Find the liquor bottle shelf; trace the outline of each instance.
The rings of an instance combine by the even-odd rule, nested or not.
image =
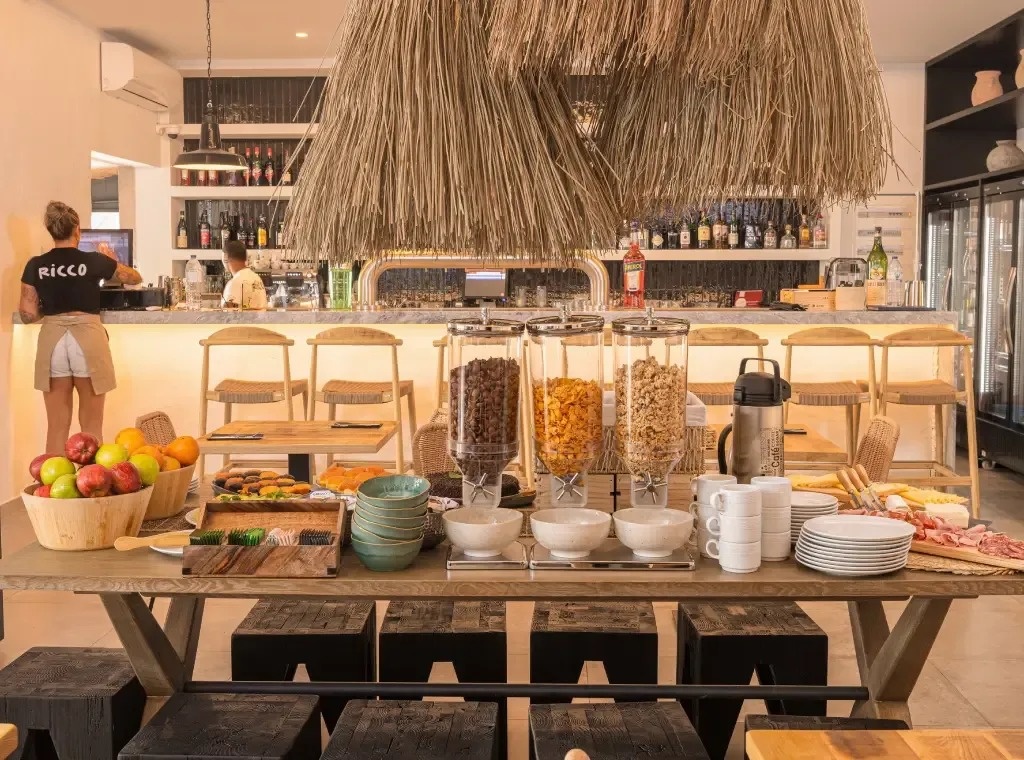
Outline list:
[[[840,252],[834,248],[822,249],[669,249],[641,250],[647,261],[826,261],[840,256]],[[602,250],[596,252],[602,260],[620,259],[626,254],[625,250]]]
[[[315,135],[318,125],[314,124],[310,127],[307,123],[258,123],[254,124],[242,123],[228,124],[220,124],[220,131],[222,139],[241,139],[262,140],[285,139],[301,139],[306,133],[308,127],[310,136]],[[177,134],[180,138],[195,139],[200,137],[201,124],[183,124],[183,125],[164,127],[163,132],[170,134]]]
[[[254,187],[222,185],[212,186],[171,186],[171,198],[194,200],[267,200],[276,199],[287,200],[292,197],[294,186],[258,186]]]

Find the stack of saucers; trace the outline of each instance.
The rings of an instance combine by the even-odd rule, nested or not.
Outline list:
[[[814,517],[803,524],[796,548],[796,560],[805,566],[828,574],[840,576],[871,576],[891,573],[905,566],[915,530],[913,526],[901,520],[863,515]]]
[[[357,490],[355,507],[352,516],[352,548],[364,566],[371,570],[392,571],[407,568],[415,559],[423,544],[430,483],[422,478],[405,475],[386,475],[365,481]]]
[[[834,515],[838,512],[838,500],[833,496],[814,492],[800,491],[793,491],[791,495],[791,538],[793,543],[797,543],[802,525],[808,520],[816,517]]]

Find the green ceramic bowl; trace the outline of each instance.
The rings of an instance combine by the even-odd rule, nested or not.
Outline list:
[[[354,552],[362,564],[369,570],[381,572],[388,572],[401,570],[410,566],[415,560],[422,545],[422,538],[415,541],[387,545],[378,543],[364,542],[353,537],[352,546]]]
[[[362,542],[371,543],[379,543],[385,545],[394,545],[407,543],[409,541],[421,538],[423,534],[419,533],[413,536],[409,536],[401,538],[395,538],[379,535],[372,530],[364,527],[361,524],[353,522],[351,536]]]
[[[418,526],[410,527],[397,527],[365,520],[357,514],[353,519],[353,536],[357,535],[356,528],[369,536],[361,537],[361,540],[373,540],[372,536],[377,536],[381,538],[405,541],[414,540],[423,536],[423,520]]]
[[[429,495],[430,483],[424,478],[410,475],[396,474],[371,478],[357,488],[357,497],[365,503],[380,509],[398,509],[415,507],[425,503]]]
[[[368,517],[373,516],[373,519],[381,518],[394,519],[421,519],[426,513],[428,509],[428,501],[425,500],[422,504],[404,508],[382,508],[374,506],[357,498],[355,510],[362,513]]]

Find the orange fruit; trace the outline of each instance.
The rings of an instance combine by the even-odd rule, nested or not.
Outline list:
[[[122,445],[127,450],[129,455],[134,454],[137,450],[146,445],[144,433],[139,428],[127,428],[120,431],[115,438],[115,443]]]
[[[177,470],[181,469],[181,464],[178,460],[174,458],[169,456],[164,456],[164,463],[162,467],[162,471],[168,471]]]
[[[165,455],[172,457],[177,460],[183,466],[189,466],[193,464],[198,460],[200,454],[198,442],[192,436],[179,436],[165,446],[163,450]]]
[[[160,470],[164,470],[164,465],[165,457],[160,447],[158,446],[147,444],[135,450],[132,454],[133,456],[137,454],[145,454],[151,456],[158,463]]]

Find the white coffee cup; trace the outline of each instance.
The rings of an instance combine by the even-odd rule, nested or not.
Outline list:
[[[763,507],[761,514],[761,529],[763,533],[777,533],[790,530],[792,518],[790,508],[775,508]]]
[[[790,532],[788,530],[784,532],[762,533],[761,538],[761,552],[762,558],[766,561],[781,561],[787,559],[790,553],[791,545],[792,541]]]
[[[720,512],[711,504],[692,502],[689,508],[690,513],[694,518],[695,524],[699,526],[706,526],[708,520]]]
[[[736,516],[750,516],[759,515],[761,511],[761,491],[754,486],[743,484],[725,485],[712,496],[710,503],[721,513]]]
[[[760,567],[761,559],[761,541],[750,543],[732,543],[713,538],[707,542],[706,550],[709,557],[718,560],[722,569],[728,572],[739,573],[748,573],[756,571]]]
[[[698,527],[697,532],[697,546],[702,557],[711,558],[707,551],[707,545],[709,541],[717,538],[717,536],[709,532],[706,528]]]
[[[752,543],[760,540],[762,529],[761,517],[759,515],[746,517],[720,514],[710,519],[707,526],[710,533],[720,537],[722,541],[733,543]]]
[[[758,488],[762,493],[762,507],[773,507],[791,506],[792,484],[788,478],[775,476],[756,476],[751,479],[750,484]]]
[[[737,477],[725,474],[705,474],[691,479],[691,487],[694,499],[697,503],[710,504],[712,495],[723,486],[737,484]]]

